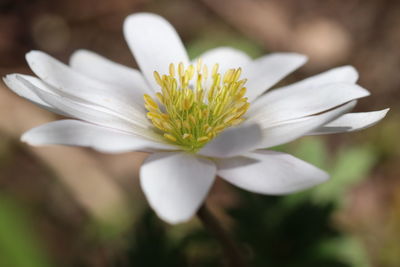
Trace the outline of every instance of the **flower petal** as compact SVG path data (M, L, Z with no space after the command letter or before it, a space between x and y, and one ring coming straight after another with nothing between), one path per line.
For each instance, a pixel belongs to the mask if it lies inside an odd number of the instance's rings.
M250 158L238 157L218 160L217 164L218 168L217 174L227 181L243 189L253 192L262 194L277 195L287 194L306 189L326 181L329 179L328 174L310 164L288 154L271 151L257 151L246 155Z
M290 90L285 89L290 89L299 92L303 90L307 91L308 90L319 90L320 87L328 84L341 83L354 84L358 79L358 74L355 68L351 66L341 66L310 77L289 85L275 89L275 91L284 90L284 92L288 92L290 95ZM264 102L268 100L268 94L259 98L253 103L249 112L254 112L261 108L265 107L267 103Z
M263 140L258 148L266 148L275 146L283 144L294 140L300 137L309 133L327 123L333 120L352 109L355 105L357 101L353 101L339 107L324 113L298 119L292 120L287 121L273 125L265 125L262 128L263 136Z
M259 125L255 124L245 124L240 126L228 129L224 131L214 139L204 146L198 153L204 156L222 158L227 157L231 157L239 155L252 150L257 147L259 147L260 143L262 140L262 133Z
M176 150L176 147L158 142L149 141L139 137L121 132L108 128L76 120L61 120L39 126L32 129L23 134L21 140L35 146L48 145L64 145L90 147L101 152L114 153L119 153L131 151L144 151L149 152L157 150Z
M265 124L270 124L303 117L326 111L350 101L370 95L368 91L355 84L337 83L333 84L327 84L316 88L312 86L301 88L290 88L275 90L264 95L257 101L248 116L253 120Z
M158 71L161 75L169 73L169 64L174 63L176 64L180 62L188 64L189 60L185 49L178 35L172 25L163 18L157 15L148 13L139 13L128 16L124 23L124 32L125 38L131 50L135 57L136 61L147 81L156 92L159 87L154 79L153 72Z
M309 134L311 135L324 134L328 134L344 132L349 132L361 130L369 127L374 125L384 118L389 110L389 108L383 110L377 111L368 112L352 113L345 114L333 121L317 129Z
M20 96L37 105L45 109L58 114L65 115L65 114L55 107L52 106L44 101L33 92L33 91L17 78L19 76L23 77L23 78L29 80L30 76L19 74L7 74L3 79L4 83L15 93ZM36 81L32 81L30 82L36 85L34 86L39 86L34 82Z
M139 71L117 63L110 60L90 51L84 50L77 50L72 55L70 59L70 64L71 68L81 73L90 77L106 83L109 83L121 89L125 95L137 103L138 106L143 106L143 95L152 91L142 75Z
M150 205L155 211L159 217L168 222L174 224L189 220L196 212L204 200L214 181L216 172L216 167L214 163L206 159L195 157L194 155L183 153L157 153L149 156L142 165L140 172L141 185Z
M40 51L32 51L26 54L26 59L33 72L45 82L59 91L89 103L109 109L120 114L136 118L145 118L145 110L143 106L139 106L131 99L129 94L127 95L125 90L111 84L103 83L77 72L54 58Z
M255 60L243 67L242 77L249 79L245 86L247 87L247 96L250 102L254 101L259 96L286 76L304 64L307 60L306 56L294 53L274 53L262 57Z
M87 121L93 123L113 128L143 136L144 137L153 137L154 134L148 129L148 122L140 123L140 121L134 120L131 118L125 117L119 114L99 106L88 103L84 103L77 101L80 99L74 99L67 95L59 94L40 80L34 77L29 77L28 81L25 76L17 75L17 79L32 92L44 102L53 107L57 107L65 115ZM34 84L30 81L34 81ZM59 90L58 93L62 93Z
M292 84L283 87L277 88L277 90L290 88L299 90L301 90L297 88L304 88L311 87L316 88L326 84L335 83L352 83L352 84L356 83L359 77L357 70L352 66L346 65L348 66L343 66L334 68L316 75L307 78Z
M202 60L205 65L211 70L212 66L217 63L219 66L219 73L225 73L228 69L243 67L251 62L251 58L245 53L239 50L229 47L219 47L207 51L198 57ZM193 60L193 64L197 64L197 59Z

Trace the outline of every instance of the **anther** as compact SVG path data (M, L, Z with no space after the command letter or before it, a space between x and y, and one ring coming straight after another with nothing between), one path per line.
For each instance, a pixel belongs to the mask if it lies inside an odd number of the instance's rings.
M173 135L166 133L165 132L164 137L165 137L171 141L174 142L178 141L177 140Z
M154 71L153 74L155 79L157 83L161 86L163 85L162 82L161 78L158 72L156 71Z
M148 110L147 117L168 141L181 146L189 151L196 152L208 142L215 137L226 128L240 123L244 120L243 115L249 109L249 104L244 96L247 90L243 86L247 79L239 80L242 71L240 68L236 69L230 69L222 74L218 72L219 68L219 64L214 64L210 73L207 65L203 64L202 60L198 59L197 64L186 67L182 62L177 64L170 63L168 73L161 76L156 70L154 73L154 78L161 88L160 92L157 92L154 98L144 94L144 106ZM210 77L211 81L207 84L207 77ZM193 83L194 87L189 86Z
M172 62L169 66L169 73L171 77L175 77L175 67L173 63Z

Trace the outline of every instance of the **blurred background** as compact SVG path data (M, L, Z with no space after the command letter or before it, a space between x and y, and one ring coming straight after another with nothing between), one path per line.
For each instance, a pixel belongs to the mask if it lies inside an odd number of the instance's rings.
M283 197L268 197L245 192L221 181L216 183L208 199L211 208L242 244L251 266L291 266L400 267L400 145L398 141L400 109L400 0L350 0L346 1L292 0L90 0L0 0L0 74L30 73L24 58L25 53L33 49L42 50L65 62L74 50L83 48L95 51L115 61L135 67L135 63L123 38L122 25L124 18L131 13L143 11L155 12L165 17L177 28L192 58L216 46L232 46L243 50L253 57L276 51L293 51L307 54L310 58L306 66L287 78L283 83L289 83L340 65L353 64L360 73L360 84L372 92L371 96L360 101L355 111L370 111L391 107L388 116L376 126L362 132L318 137L307 137L277 149L289 152L330 172L333 178L327 183L305 192ZM20 134L32 127L58 118L53 115L14 95L2 82L0 88L0 267L93 266L220 266L224 264L218 244L204 230L196 218L185 224L170 226L160 221L148 207L138 185L138 168L146 155L142 153L128 153L120 155L106 155L87 149L63 147L29 147L19 141Z

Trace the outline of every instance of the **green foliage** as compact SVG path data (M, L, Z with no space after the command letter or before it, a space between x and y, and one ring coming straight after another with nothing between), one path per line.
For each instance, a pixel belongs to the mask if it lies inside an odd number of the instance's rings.
M342 234L332 227L330 221L331 215L334 210L334 205L330 204L324 205L315 205L309 200L295 206L287 206L286 197L277 197L263 196L239 190L241 200L241 205L229 211L235 222L234 233L236 239L241 241L248 252L247 256L250 266L317 267L323 266L332 267L351 267L339 255L334 247L329 248L326 244L342 238ZM168 235L168 227L164 224L149 210L143 216L129 239L132 243L128 252L129 260L123 264L119 263L118 267L129 266L190 266L194 267L201 266L224 266L221 261L222 255L219 247L215 240L202 229L193 228L187 235L180 238L174 238Z
M370 146L361 146L359 147L353 147L341 149L336 158L336 160L330 169L331 177L332 177L330 181L317 187L313 191L313 197L318 202L327 202L332 201L340 204L343 199L344 193L350 188L361 181L369 173L376 161L376 159Z
M371 170L377 161L377 157L374 152L373 147L369 145L347 146L341 147L336 154L332 155L328 149L322 138L312 137L302 139L292 147L285 147L280 150L288 150L297 157L323 169L329 173L331 177L329 181L303 193L299 196L310 194L315 203L320 204L332 203L341 204L344 198L344 194L353 186L360 182Z
M116 266L124 267L125 266L185 266L185 262L179 245L174 246L168 239L165 227L161 223L149 209L143 215L128 239L129 245L128 252L126 250L127 258L117 263Z
M176 267L181 266L200 267L204 266L215 267L220 266L218 258L218 252L219 248L214 239L208 236L208 234L201 229L193 228L183 236L171 236L169 226L165 224L156 216L152 210L149 209L144 212L139 221L135 226L135 228L128 237L128 248L126 252L126 258L121 261L117 261L115 267L136 266L156 267L161 266Z
M341 234L330 225L330 218L334 208L333 204L321 205L315 205L309 200L305 201L295 206L288 206L285 197L279 197L263 196L241 191L241 195L242 203L240 207L233 209L230 213L237 223L236 232L239 240L246 243L251 251L251 266L275 266L290 267L294 266L298 267L305 266L309 267L330 266L341 267L350 266L343 261L337 258L333 250L328 253L315 253L320 250L320 246L326 242L338 238Z
M321 244L320 249L321 250L316 253L321 254L333 254L337 257L348 263L353 267L366 267L370 266L368 259L367 254L365 250L361 245L360 241L354 237L347 235L342 235L340 238L328 240L326 243Z
M220 33L211 34L209 33L201 38L195 39L187 45L187 48L190 58L194 58L206 51L213 48L223 46L227 46L235 48L245 52L252 57L257 57L262 55L263 49L252 41L245 38L241 35L230 33Z
M319 206L324 205L334 205L336 209L342 205L345 198L345 193L364 178L366 177L378 160L378 156L370 145L348 146L341 147L337 153L332 156L322 138L311 137L305 138L295 144L294 147L281 147L280 150L289 150L294 152L294 155L325 170L331 175L331 179L327 182L309 190L285 197L287 204L294 205L310 200L315 204ZM367 262L367 256L359 240L357 240L352 236L344 234L339 238L330 240L321 246L321 251L316 254L320 254L324 249L329 248L328 250L347 263L354 267L365 267L370 265Z
M299 141L300 142L295 143L295 147L286 152L294 155L299 158L312 164L318 167L323 169L327 167L328 163L329 153L327 147L322 138L312 137L306 137Z
M30 224L29 219L24 212L21 207L8 198L0 194L0 266L25 267L45 267L50 266L45 255L44 254L37 237L30 228Z

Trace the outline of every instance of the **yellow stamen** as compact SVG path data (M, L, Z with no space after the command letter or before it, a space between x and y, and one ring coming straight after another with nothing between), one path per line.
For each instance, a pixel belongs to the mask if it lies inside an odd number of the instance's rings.
M191 137L192 137L192 135L187 133L183 134L182 137L183 139L187 139Z
M196 140L199 142L203 142L208 141L209 138L207 136L204 136L200 137Z
M161 78L158 72L154 71L154 77L157 83L161 86L163 86Z
M148 95L144 95L144 106L148 110L147 117L168 141L174 143L191 152L196 152L225 129L229 127L234 126L244 121L243 116L249 108L249 104L245 96L247 90L244 86L246 79L239 79L242 72L241 68L228 70L224 73L219 73L219 64L214 64L210 72L207 66L199 59L195 65L189 65L186 69L182 62L177 65L170 63L168 71L170 75L161 75L155 70L154 77L161 90L156 94L154 98ZM207 82L207 77L210 77L211 81Z
M177 140L173 135L166 133L165 132L164 137L165 137L171 141L174 142L178 141Z

